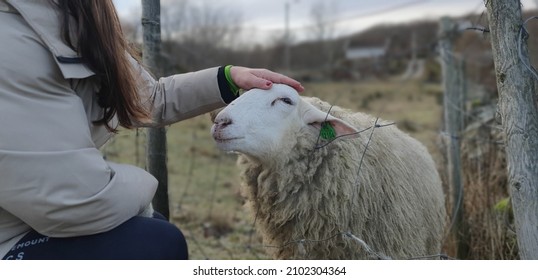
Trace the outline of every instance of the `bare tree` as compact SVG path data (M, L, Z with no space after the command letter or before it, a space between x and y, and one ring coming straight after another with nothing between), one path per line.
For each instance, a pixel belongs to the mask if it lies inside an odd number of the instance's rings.
M311 28L314 39L318 41L323 41L333 39L335 35L335 24L334 17L336 13L336 7L333 1L330 2L325 0L318 0L313 3L310 9L310 16L313 23Z
M121 24L122 26L122 30L125 37L129 42L133 43L137 41L138 33L139 33L140 25L131 21L126 20L122 20Z
M198 45L202 45L220 47L226 46L232 43L241 29L242 18L241 13L234 10L227 9L223 7L214 4L210 5L203 1L201 5L193 5L189 7L189 11L186 19L187 21L181 40L185 41L192 42Z
M173 69L183 71L192 71L207 67L229 63L226 59L223 49L233 47L240 35L242 18L240 12L229 9L213 2L211 4L207 1L171 0L163 0L162 8L163 28L163 38L166 43L163 46L163 66L168 69Z
M318 41L320 44L321 49L320 49L322 57L325 63L324 67L331 72L334 59L335 47L334 41L336 28L334 18L337 8L334 1L318 0L313 3L310 10L310 14L313 24L311 28L314 40Z
M174 39L174 36L184 28L185 23L188 12L189 2L188 0L165 0L161 2L161 28L164 41L170 41Z
M127 40L132 43L139 42L141 41L141 32L142 28L140 19L141 15L141 8L137 7L130 10L128 15L121 17L121 24L123 33Z

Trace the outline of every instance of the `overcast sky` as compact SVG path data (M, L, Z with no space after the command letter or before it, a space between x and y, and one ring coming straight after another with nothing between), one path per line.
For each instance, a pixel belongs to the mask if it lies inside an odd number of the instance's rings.
M343 35L357 32L380 23L398 23L421 19L434 19L444 15L454 16L472 13L480 13L485 10L484 0L344 0L327 0L331 7L331 11L326 12L333 15L336 25L336 35ZM228 9L236 9L242 16L244 25L255 34L282 31L284 27L285 4L290 3L290 28L297 35L312 23L311 10L312 4L320 0L199 0L188 2L194 4L207 3ZM141 0L113 0L121 18L140 18L140 6ZM538 0L522 0L524 9L535 8ZM172 2L175 0L163 0L162 1Z

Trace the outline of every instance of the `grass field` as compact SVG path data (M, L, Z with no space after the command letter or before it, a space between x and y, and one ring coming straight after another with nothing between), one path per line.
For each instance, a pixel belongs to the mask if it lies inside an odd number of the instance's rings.
M239 194L239 180L235 162L236 156L222 153L217 150L210 135L211 120L207 114L175 124L168 128L168 151L169 191L172 221L182 229L188 241L191 259L263 259L267 258L257 236L253 231L253 218L242 206L243 200ZM305 95L318 97L335 105L367 113L385 120L396 122L398 127L412 135L426 145L436 159L439 153L436 143L439 133L439 126L441 121L440 84L425 84L415 81L384 80L352 83L348 82L314 83L305 84ZM144 168L145 148L145 130L137 131L122 131L102 150L109 160L137 165Z

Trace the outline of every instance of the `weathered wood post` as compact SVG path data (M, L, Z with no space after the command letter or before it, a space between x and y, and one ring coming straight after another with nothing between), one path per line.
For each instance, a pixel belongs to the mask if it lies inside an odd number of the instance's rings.
M452 43L457 35L457 26L449 17L442 17L440 24L440 39L439 44L441 60L444 95L444 113L445 127L447 143L448 175L450 189L452 193L452 207L451 230L457 244L457 257L460 259L467 259L469 247L468 240L468 229L464 221L464 194L461 165L460 150L460 139L463 128L463 103L465 78L462 72L464 63L456 58L452 52Z
M146 164L149 172L160 182L155 196L153 200L154 209L162 214L169 219L168 182L166 139L166 131L164 127L148 128ZM161 73L159 65L161 42L160 9L160 0L142 0L142 16L143 38L143 62L155 76L159 77Z
M506 145L509 190L513 209L520 257L522 259L538 259L538 100L536 92L534 92L536 80L532 72L524 64L530 65L525 37L520 35L522 24L521 4L519 0L488 0L486 4L489 23L499 98L499 108Z

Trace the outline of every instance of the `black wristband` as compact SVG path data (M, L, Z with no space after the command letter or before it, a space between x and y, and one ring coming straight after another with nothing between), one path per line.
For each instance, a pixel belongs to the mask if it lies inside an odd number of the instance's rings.
M226 78L224 70L225 68L226 67L222 66L220 67L219 67L217 76L218 84L222 99L227 104L231 103L234 100L238 97L230 88L230 87Z

